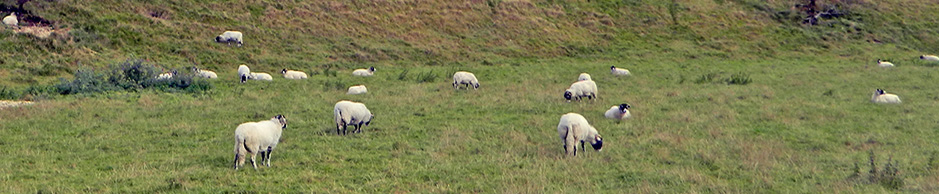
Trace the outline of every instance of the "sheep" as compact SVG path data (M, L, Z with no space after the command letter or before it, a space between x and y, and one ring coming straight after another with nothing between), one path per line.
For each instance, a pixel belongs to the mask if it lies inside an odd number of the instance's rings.
M367 93L367 88L363 85L355 85L357 86L353 86L349 87L347 94L357 95L358 94L363 94Z
M582 151L586 150L584 147L584 141L588 141L597 152L602 151L602 146L603 144L602 139L595 128L589 124L587 120L582 115L575 113L568 113L561 116L558 126L557 127L560 139L562 140L566 154L570 156L576 156L577 152L577 145L579 142Z
M900 98L897 95L888 93L881 89L876 89L873 94L872 97L871 102L876 103L899 104L901 102Z
M244 64L243 64L238 67L238 76L241 77L250 73L250 68Z
M334 115L335 121L337 128L337 134L340 134L340 128L342 132L341 134L345 136L347 129L347 125L353 125L354 127L353 133L360 133L363 125L368 126L370 122L374 117L374 116L363 103L354 102L348 101L343 100L336 103L334 109Z
M254 122L249 122L238 125L235 131L234 162L233 168L236 170L244 164L246 153L251 155L250 161L255 170L257 169L256 158L257 154L261 154L261 163L264 164L266 160L266 167L271 167L271 153L276 147L279 141L283 131L287 126L287 118L282 115L277 115L269 120Z
M459 71L454 74L453 77L454 80L452 84L455 89L459 89L459 85L464 85L468 90L469 86L473 86L474 90L478 89L479 85L479 83L477 79L474 74L469 72L463 71Z
M896 66L892 63L887 61L880 60L882 59L877 59L877 65L880 67L887 68Z
M622 68L616 68L615 66L611 66L611 73L614 75L619 76L621 75L630 76L631 74L629 70Z
M587 97L591 99L596 100L598 92L597 87L595 82L591 80L586 80L584 81L579 81L574 83L565 91L564 95L565 99L569 102L573 99L579 100L583 97Z
M216 79L218 78L216 73L212 71L198 69L197 67L192 67L192 70L197 77L201 77L209 79Z
M287 80L288 79L306 79L308 78L307 74L301 71L298 71L283 69L281 72Z
M581 73L579 76L578 81L592 80L590 75L586 73Z
M274 79L273 78L270 74L266 73L257 73L251 72L253 73L249 73L246 75L242 75L241 78L241 83L245 83L248 80L256 80L271 81Z
M921 55L920 58L921 59L928 61L937 62L939 62L939 56L931 55Z
M370 67L367 69L355 69L353 72L353 76L372 76L375 70L375 68L374 67Z
M605 117L610 119L623 120L627 119L631 117L631 115L628 109L632 107L631 106L625 103L624 103L617 106L613 106L603 114Z
M9 27L18 27L18 19L15 13L16 12L11 12L11 14L10 15L3 18L2 21L3 23Z
M230 47L232 42L238 43L237 44L237 46L240 47L243 45L243 35L241 32L237 31L225 31L220 35L215 38L215 41L219 43L227 43Z
M156 76L155 79L160 80L167 80L173 78L177 73L176 69L175 71L174 69L173 71L165 73L162 73Z

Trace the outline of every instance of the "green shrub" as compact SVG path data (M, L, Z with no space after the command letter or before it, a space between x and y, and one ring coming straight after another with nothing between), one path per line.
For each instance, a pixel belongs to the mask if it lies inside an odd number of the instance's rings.
M177 71L175 75L169 79L155 79L159 73L158 68L154 65L145 63L141 60L137 59L129 59L121 63L110 65L107 73L99 73L92 69L84 69L76 72L74 79L70 80L60 79L60 83L55 85L57 92L63 95L85 93L96 93L100 92L124 90L129 91L137 91L141 89L150 88L173 92L179 91L190 92L202 92L212 89L211 83L204 79L195 77L191 71Z

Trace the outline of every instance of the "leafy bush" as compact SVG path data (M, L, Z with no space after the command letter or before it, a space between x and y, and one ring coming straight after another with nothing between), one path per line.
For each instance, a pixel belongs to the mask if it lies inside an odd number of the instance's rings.
M129 91L137 91L141 89L150 88L159 89L172 92L180 91L191 92L200 92L210 90L212 87L211 83L206 80L194 77L193 73L189 71L177 72L172 78L160 80L155 78L159 73L158 68L151 64L146 64L142 60L134 59L129 59L121 63L110 65L108 70L103 73L97 72L92 69L84 69L76 72L74 79L70 80L60 79L60 83L55 85L58 92L63 95L85 93L96 93L100 92L124 90Z

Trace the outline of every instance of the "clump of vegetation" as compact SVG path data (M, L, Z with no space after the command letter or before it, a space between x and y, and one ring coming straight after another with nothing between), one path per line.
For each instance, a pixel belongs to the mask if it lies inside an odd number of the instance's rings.
M752 80L748 74L741 73L737 73L732 75L724 81L729 85L744 85L749 84Z
M333 79L329 79L324 82L324 91L333 90L342 90L347 89L347 84L345 83L341 80Z
M743 73L739 73L733 74L726 78L720 79L721 76L720 73L707 73L699 76L694 82L698 84L715 83L722 83L730 85L745 85L751 83L752 79L750 78L749 74ZM682 77L679 81L679 83L684 83L684 78Z
M898 190L902 188L905 183L903 177L899 175L898 165L898 161L894 161L890 156L884 165L882 170L878 170L875 162L876 158L875 154L872 149L869 153L869 160L868 160L870 168L868 172L867 183L870 184L878 184L884 187L889 189ZM860 177L860 169L859 165L855 162L853 170L854 171L852 177Z
M437 73L436 75L432 70L430 71L422 72L417 74L416 79L417 82L419 83L430 82L434 82L438 77Z
M401 73L400 72L397 79L402 81L407 79L407 74L408 76L409 71L408 69L404 69Z
M694 82L698 84L711 83L718 78L718 74L716 73L708 73L700 76Z
M159 89L172 92L180 91L187 92L202 92L212 89L211 83L206 80L195 78L192 72L188 71L181 71L176 73L172 78L166 79L155 79L160 72L157 67L151 64L147 64L138 59L129 59L121 63L110 65L107 71L102 72L91 69L78 70L73 80L60 79L60 83L55 85L58 93L64 95L86 93L96 93L110 91L137 91L141 89L150 88Z

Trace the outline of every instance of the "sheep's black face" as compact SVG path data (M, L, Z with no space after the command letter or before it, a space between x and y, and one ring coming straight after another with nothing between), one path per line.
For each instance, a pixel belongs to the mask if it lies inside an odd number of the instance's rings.
M474 84L474 88L478 88L479 86L478 82L477 84Z
M882 95L886 92L884 90L880 89L876 89L876 93L879 95Z
M375 70L375 68L374 67L370 67L369 70L369 71L374 72Z
M241 83L245 83L247 79L247 76L246 75L242 75L241 78Z
M925 59L925 56L923 55L921 55L920 59Z
M217 36L215 39L216 42L222 42L222 37L221 36Z
M611 66L611 70L615 70L615 66Z
M287 126L287 120L286 116L280 115L278 115L273 118L277 120L278 120L279 123L282 124L282 129L285 129Z
M591 145L595 150L600 151L602 150L603 143L601 138L598 136L597 135L596 140L593 144L592 142Z
M630 107L629 105L624 103L624 104L619 105L619 107L620 111L625 113Z
M565 99L570 100L572 99L572 93L568 91L566 91L563 96L564 96Z
M286 74L287 70L288 69L283 69L282 72L282 74Z

